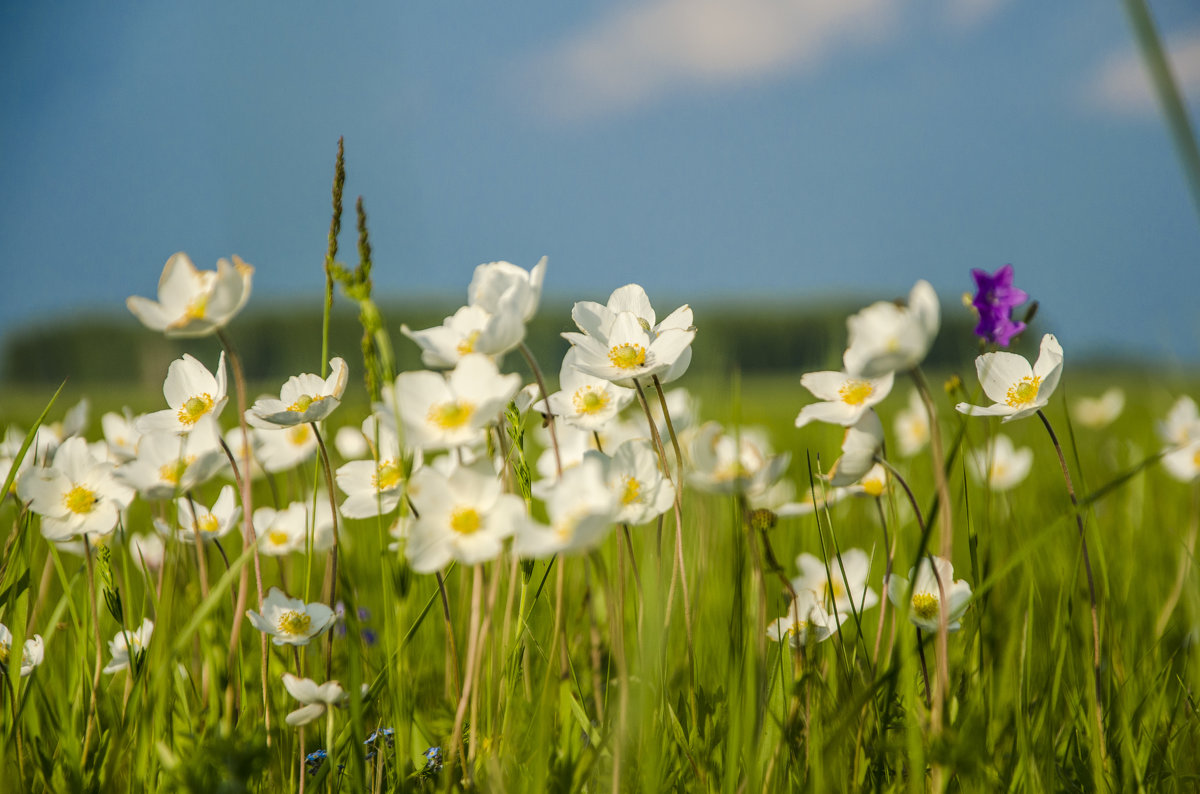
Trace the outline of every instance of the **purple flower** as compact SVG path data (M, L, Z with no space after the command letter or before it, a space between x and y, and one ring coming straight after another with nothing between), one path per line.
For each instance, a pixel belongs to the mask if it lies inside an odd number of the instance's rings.
M1013 271L1011 264L1006 264L990 275L983 270L973 269L972 274L978 288L972 303L979 313L979 323L975 330L977 335L1002 347L1008 346L1012 338L1026 328L1024 322L1014 322L1011 318L1012 309L1028 300L1027 293L1012 285Z

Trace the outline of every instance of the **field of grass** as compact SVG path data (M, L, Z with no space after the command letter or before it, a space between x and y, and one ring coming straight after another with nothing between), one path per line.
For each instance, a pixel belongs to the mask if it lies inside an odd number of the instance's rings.
M103 540L91 577L83 555L57 549L38 531L42 520L8 497L0 508L0 619L14 634L0 691L1 778L11 791L277 790L557 790L1188 791L1200 784L1197 645L1200 596L1194 559L1198 506L1197 487L1172 480L1158 465L1139 466L1163 447L1153 429L1180 391L1136 379L1124 384L1131 400L1118 422L1101 431L1071 426L1063 401L1110 384L1071 375L1069 357L1063 383L1046 413L1061 439L1080 499L1099 607L1099 693L1094 686L1092 621L1079 535L1054 449L1036 416L1003 426L1003 431L1035 454L1031 475L1012 492L994 493L966 473L960 450L980 447L1001 424L956 414L938 376L931 378L947 448L954 573L972 587L970 604L940 657L935 633L920 632L890 604L850 616L828 640L792 647L767 638L766 628L786 612L797 554L815 554L837 571L839 550L866 549L872 558L869 586L886 601L884 526L894 546L894 569L904 576L922 552L939 550L931 451L893 460L932 526L928 540L896 481L878 498L858 495L808 515L779 518L772 529L752 524L740 498L684 490L682 519L611 531L592 553L522 562L508 550L483 566L450 565L441 577L415 573L389 545L395 516L342 522L337 594L342 616L333 630L307 646L267 645L236 606L241 582L247 607L256 608L254 561L235 539L204 546L204 581L194 546L168 539L163 567L145 574L126 541L172 513L167 502L134 501L117 532ZM807 397L797 376L697 379L702 418L767 428L776 449L792 455L787 475L802 495L839 454L841 427L792 425ZM261 558L261 584L313 602L324 592L325 552ZM349 698L301 730L283 719L300 705L281 683L286 672L341 683ZM255 505L310 500L322 470L312 461L254 485ZM150 617L155 633L132 669L96 675L111 658L109 641ZM4 419L27 430L49 395L13 394ZM140 410L162 407L157 394L92 394L95 415L130 401ZM26 677L15 675L21 640L36 633L44 640L45 660ZM891 421L912 386L900 377L893 393L879 408L892 445ZM326 432L361 421L366 405L346 402L330 418ZM194 499L208 505L227 478L197 487ZM681 531L683 581L675 581L675 532ZM525 445L529 462L538 454L529 415ZM56 402L47 420L59 419L72 400Z

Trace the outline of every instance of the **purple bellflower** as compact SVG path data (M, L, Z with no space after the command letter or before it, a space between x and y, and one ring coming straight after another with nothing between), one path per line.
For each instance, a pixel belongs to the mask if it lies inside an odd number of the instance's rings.
M972 275L978 287L972 303L979 313L979 323L975 330L975 334L1002 347L1007 347L1013 337L1027 328L1024 322L1013 322L1011 315L1012 309L1028 300L1027 293L1012 285L1013 271L1011 264L1006 264L993 274L977 269L972 269Z

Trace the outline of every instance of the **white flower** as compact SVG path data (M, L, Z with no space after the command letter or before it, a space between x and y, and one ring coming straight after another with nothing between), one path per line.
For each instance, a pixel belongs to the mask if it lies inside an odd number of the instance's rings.
M150 619L146 618L138 629L131 631L120 630L109 643L110 651L112 658L108 665L103 669L104 674L113 673L129 667L131 660L143 654L152 637L154 624Z
M324 604L317 602L306 604L303 600L290 598L277 588L272 587L263 602L261 614L248 609L246 615L256 629L270 635L274 644L306 645L315 637L331 627L335 619L334 611Z
M1161 439L1169 446L1184 446L1200 440L1200 413L1194 400L1187 396L1181 396L1172 406L1164 420L1157 424L1157 430Z
M301 708L290 713L284 718L287 724L294 727L305 725L321 717L328 709L345 701L348 695L336 680L319 685L311 679L298 677L285 672L282 677L285 688L294 698L305 705Z
M175 537L185 543L194 543L194 534L198 531L202 540L211 541L218 539L233 530L241 517L241 506L237 504L233 487L227 484L221 490L216 501L210 509L192 499L180 497L176 500L179 530ZM163 535L173 535L171 525L157 518L154 524Z
M821 606L815 593L810 590L800 590L789 606L786 614L772 623L767 629L767 636L779 642L789 642L792 648L799 650L807 645L810 640L815 643L825 640L835 632L840 624L848 618L849 612L839 612L836 619Z
M547 261L543 256L530 272L505 261L477 265L468 288L468 301L471 306L477 306L494 315L512 311L525 323L536 313L540 299Z
M129 540L129 553L138 568L148 571L155 571L161 568L165 553L165 547L161 535L150 533L145 534L133 534Z
M179 252L169 258L160 277L157 302L138 296L129 297L126 302L129 309L146 327L170 337L196 337L208 335L227 324L249 299L254 268L234 255L232 265L225 259L219 259L216 271L198 271L185 253Z
M273 429L257 428L252 429L254 456L264 471L271 473L287 471L314 456L318 448L316 435L309 424L298 424L290 427Z
M17 485L17 494L21 501L30 503L30 509L42 516L41 531L51 541L66 540L80 534L103 535L113 531L122 511L132 501L133 491L114 477L112 464L94 458L84 438L74 437L64 442L55 453L52 468L30 468L23 473Z
M830 559L826 569L826 563L813 555L805 553L797 556L796 563L801 575L792 579L793 588L798 592L808 590L816 593L818 602L827 606L832 603L840 617L855 612L859 613L876 605L879 600L878 595L868 585L871 563L869 555L861 549L854 548L842 552L840 558Z
M1034 414L1047 404L1060 378L1063 365L1063 351L1053 334L1046 334L1042 339L1039 356L1032 369L1026 359L1016 354L1001 351L983 354L976 359L977 373L985 394L995 403L990 406L976 406L961 402L955 407L959 412L973 416L1001 416L1003 423Z
M834 464L829 474L829 483L835 487L849 486L866 477L875 465L875 458L883 443L884 435L881 421L873 410L869 410L855 425L846 429L842 446L842 455Z
M184 436L169 431L148 433L139 440L136 457L118 467L116 473L121 480L138 491L147 500L169 499L187 491L209 480L225 465L226 459L218 439L216 422L209 415L197 422L195 431Z
M269 507L261 507L254 511L253 520L258 536L260 552L271 556L282 556L293 552L302 551L306 548L309 525L308 512L309 500L291 502L286 508L279 510ZM317 523L313 543L314 550L321 550L324 544L321 532L321 524ZM327 504L317 503L322 516L327 516Z
M376 454L373 459L348 461L335 471L336 485L348 496L339 509L346 518L367 518L389 513L396 508L404 494L404 475L398 439L394 430L386 423L371 415L363 422L361 432L355 431L359 437L376 449Z
M635 394L633 390L619 387L607 380L586 374L577 368L578 353L576 348L571 348L564 357L560 372L560 391L549 395L550 412L569 424L586 431L598 431L614 419L621 410L631 402ZM546 406L540 402L533 406L535 410L546 413Z
M1121 413L1125 404L1125 394L1120 388L1112 387L1096 398L1088 397L1082 397L1074 401L1072 414L1076 422L1081 425L1093 429L1101 429L1112 423Z
M848 346L843 357L846 372L868 378L880 377L886 373L915 368L924 359L938 331L940 323L940 307L936 293L928 282L921 280L916 283L910 292L906 307L884 301L873 304L848 318Z
M188 354L173 362L169 367L163 390L169 408L144 415L137 420L136 427L143 434L159 431L170 431L178 433L189 433L200 419L210 415L215 419L219 416L227 401L227 388L224 351L221 352L215 377L196 359Z
M395 393L408 444L423 449L436 449L471 445L483 441L486 426L493 422L521 386L521 377L515 374L501 375L493 361L482 354L471 354L462 358L456 368L446 376L430 371L404 372L396 378Z
M550 523L549 527L530 520L521 527L514 540L514 550L519 556L529 558L545 558L560 553L579 553L598 546L603 540L615 519L617 507L615 497L605 481L603 467L595 458L586 457L579 464L567 470L546 496L546 510Z
M44 661L44 643L40 634L24 640L20 668L20 676L27 676ZM12 635L10 631L4 624L0 623L0 664L7 670L11 657Z
M690 345L697 331L692 324L692 310L686 305L679 308L661 322L655 324L655 313L644 291L639 285L629 284L613 292L606 306L588 301L576 302L571 315L582 333L569 332L562 334L579 352L575 366L583 372L612 382L620 386L633 387L636 380L658 375L662 382L669 382L682 375L690 363L692 353Z
M246 413L247 422L256 427L268 429L322 421L339 405L347 384L348 368L345 361L338 356L330 360L331 372L327 378L308 373L290 377L281 388L279 399L259 398Z
M108 445L111 458L118 462L128 461L136 457L138 444L141 434L135 427L135 419L127 406L122 415L113 412L105 413L101 418L101 425L105 440Z
M968 452L967 462L977 480L985 482L994 491L1006 491L1013 488L1025 479L1031 469L1033 461L1033 450L1025 446L1018 450L1008 436L998 435L989 441L984 450L973 450Z
M756 428L740 428L731 433L726 432L718 422L708 422L700 427L688 446L691 465L687 475L688 483L700 491L724 494L743 493L749 495L765 492L784 474L790 462L790 453L774 455L766 434Z
M590 457L594 456L603 466L606 482L616 497L618 510L615 521L632 525L638 525L648 522L670 509L674 501L674 485L662 475L657 455L650 442L644 439L631 439L618 446L610 458L595 450L586 454Z
M334 446L343 460L354 460L363 458L370 454L371 449L366 436L360 429L350 426L342 426L336 432L334 438Z
M894 422L894 427L899 452L902 457L910 457L921 451L929 442L931 436L928 413L918 391L914 388L909 394L908 406L897 413Z
M953 566L949 561L937 556L925 555L915 569L910 569L908 580L895 574L884 579L890 601L898 607L903 606L908 592L909 580L913 579L909 618L917 627L930 631L938 631L939 614L944 608L949 631L960 629L959 620L969 604L972 590L966 580L953 580ZM941 606L944 594L945 606Z
M499 311L494 314L477 305L464 306L443 321L443 325L417 331L410 330L407 325L401 325L401 332L415 342L422 350L422 361L425 366L435 369L443 369L455 367L464 355L479 353L496 358L515 348L523 341L525 332L521 301L524 295L518 290L512 289L497 300Z
M417 517L408 528L407 556L415 572L429 573L439 570L453 559L470 566L494 559L500 554L504 541L524 525L527 519L525 505L520 497L502 492L502 485L487 461L473 467L455 466L446 474L433 467L422 468L412 476L410 493Z
M795 427L800 428L812 421L818 421L847 426L855 424L865 412L881 401L890 393L894 379L894 373L889 371L877 378L869 378L851 375L845 372L824 371L804 374L800 383L822 402L807 405L801 410L795 421Z

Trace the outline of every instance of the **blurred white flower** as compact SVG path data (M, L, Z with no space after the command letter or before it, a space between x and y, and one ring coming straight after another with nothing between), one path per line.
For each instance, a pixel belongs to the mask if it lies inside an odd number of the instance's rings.
M548 395L549 411L569 424L586 431L596 431L601 429L617 416L620 411L632 401L635 395L633 390L617 386L610 381L587 374L577 368L578 348L570 348L564 357L560 371L560 391ZM540 401L533 406L535 410L546 414L546 405Z
M311 679L298 677L286 672L282 677L285 688L294 698L304 704L301 708L286 714L285 721L289 726L298 727L314 721L323 715L328 709L345 701L348 695L342 688L339 682L335 680L319 685Z
M1003 351L983 354L976 359L977 373L984 392L995 403L990 406L978 406L962 403L955 406L957 411L972 416L1001 416L1004 423L1034 414L1047 405L1061 375L1063 364L1063 351L1054 335L1046 334L1042 339L1039 356L1033 367L1021 356Z
M359 428L351 426L342 426L336 432L334 438L334 446L341 458L348 461L364 458L370 454L370 445L365 435Z
M78 535L106 535L114 529L122 511L132 501L133 491L115 478L113 465L93 456L86 441L77 436L66 440L55 453L52 467L34 467L24 471L17 484L17 493L20 500L29 503L30 510L42 516L41 531L46 538L52 541L68 540Z
M523 296L516 288L497 299L498 312L493 314L478 305L463 306L451 316L445 318L442 325L412 332L407 325L401 325L401 333L413 340L422 349L422 364L432 369L445 369L455 367L464 355L479 353L495 359L518 346L523 341L525 330L521 301Z
M208 542L216 540L233 530L241 517L242 508L236 501L233 486L226 485L221 490L217 499L210 509L203 504L188 498L177 498L176 503L179 529L177 533L173 532L172 525L161 519L155 519L155 526L163 535L172 536L185 543L194 543L195 532L199 532L202 540Z
M567 470L545 497L546 511L550 524L546 526L531 520L520 528L514 540L514 550L519 556L529 558L545 558L560 553L579 553L598 546L611 528L617 512L616 498L605 481L603 467L597 459L586 457L579 464Z
M130 296L126 302L128 309L147 327L171 337L197 337L211 334L228 323L249 299L254 269L235 255L232 263L220 258L216 271L198 271L185 253L179 252L169 258L160 277L157 301L137 296Z
M127 406L121 415L110 411L101 417L101 427L112 459L118 463L130 460L136 457L138 444L141 434L135 427L136 420Z
M674 487L671 481L663 476L656 453L650 442L644 439L631 439L619 445L610 457L597 451L586 453L601 462L606 480L617 501L616 521L636 526L648 522L670 509L674 502Z
M840 618L854 612L859 613L876 605L879 600L878 594L868 586L871 563L869 555L861 549L854 548L841 552L840 561L836 557L828 561L828 570L825 562L813 555L805 553L798 556L796 562L800 575L792 580L793 588L798 592L808 590L816 594L818 602L831 611L834 607Z
M397 377L394 391L408 444L423 449L437 449L471 445L483 441L486 427L495 420L521 386L521 377L515 374L501 375L492 359L480 354L471 354L462 358L456 368L446 376L430 371L404 372Z
M792 648L798 650L804 648L810 641L814 643L823 641L833 634L841 623L847 619L849 612L840 612L836 618L822 607L814 591L804 589L797 592L796 597L789 605L786 614L767 627L767 636L779 642L788 642Z
M885 578L884 585L893 604L902 608L908 593L909 580L913 579L909 618L917 627L929 631L938 631L940 612L945 611L949 631L955 631L961 627L959 620L969 604L971 593L970 585L964 580L953 580L953 564L939 556L925 555L915 569L910 570L908 580L895 574ZM943 593L945 598L945 606L941 606Z
M36 634L32 637L26 639L23 643L19 674L23 677L32 673L34 669L44 661L44 644L41 636ZM11 656L11 649L13 638L11 632L4 624L0 623L0 664L7 671Z
M298 424L290 427L273 429L255 428L251 430L253 440L254 456L264 471L271 473L287 471L315 456L318 448L317 438L311 426L307 424Z
M152 533L134 534L129 537L129 552L137 567L147 572L156 571L161 568L165 553L165 546L161 535Z
M976 479L985 483L994 491L1006 491L1013 488L1025 479L1031 469L1033 461L1033 450L1028 447L1016 448L1008 436L998 435L991 439L983 450L970 450L967 454L967 463Z
M389 513L396 508L404 494L404 477L399 445L394 429L373 415L364 420L361 431L353 431L367 444L368 438L377 451L373 459L348 461L336 470L335 477L337 485L347 496L340 509L346 518L366 518Z
M731 433L715 422L707 422L699 428L688 446L691 466L687 474L687 482L700 491L724 494L742 493L749 495L764 492L776 483L786 470L790 461L790 453L774 454L765 432L755 428L739 428Z
M547 262L547 257L542 257L536 265L529 271L505 261L482 264L476 267L468 289L468 304L481 308L493 315L515 310L522 322L527 322L536 313L540 300Z
M882 446L884 437L882 424L874 410L868 410L855 425L846 429L842 445L842 455L834 464L829 473L829 483L835 487L848 486L858 482L870 473L875 465L875 458Z
M918 391L914 389L909 394L908 406L897 413L894 422L894 428L899 452L902 457L910 457L918 453L930 442L930 428L928 414Z
M139 628L131 631L119 630L109 644L111 660L102 671L107 674L114 673L128 668L131 662L144 653L151 639L155 625L149 618L145 618Z
M800 428L813 421L818 421L845 426L850 426L856 423L866 411L883 400L891 391L894 380L894 373L889 371L877 378L854 376L844 372L823 371L807 373L801 377L801 384L822 401L804 406L795 420L795 427Z
M1101 429L1112 423L1121 413L1125 405L1125 394L1119 387L1111 387L1098 397L1082 397L1074 401L1072 415L1075 421L1082 426L1094 429Z
M940 322L940 307L936 293L928 282L921 280L916 283L910 292L907 305L884 301L877 302L848 318L848 345L843 357L845 369L850 374L866 378L877 378L887 373L912 369L922 362L939 330Z
M188 491L212 478L226 463L224 452L220 446L216 421L207 415L198 422L194 431L184 436L168 431L150 432L139 439L136 458L118 466L116 473L119 478L148 500L168 499Z

